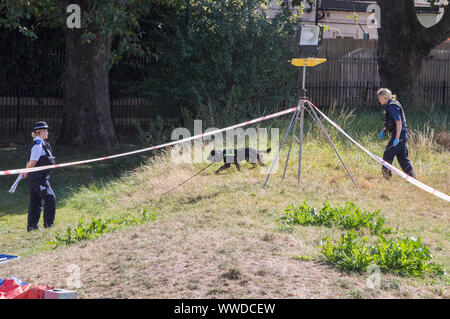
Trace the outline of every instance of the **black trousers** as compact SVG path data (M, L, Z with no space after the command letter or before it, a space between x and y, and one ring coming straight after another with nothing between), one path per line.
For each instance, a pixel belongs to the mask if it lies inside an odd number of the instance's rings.
M28 183L30 187L30 200L28 214L28 228L36 228L38 225L40 217L43 204L44 202L44 226L48 226L53 225L55 217L56 209L56 197L52 189L48 179L44 176L30 173L28 179Z
M408 175L412 175L413 169L411 162L408 157L408 151L407 146L408 134L404 131L402 131L399 139L401 140L397 146L393 148L393 142L395 138L395 135L392 136L389 142L383 155L383 159L390 164L392 164L395 157L396 157L403 171ZM384 176L389 177L393 175L390 170L382 166L382 172Z

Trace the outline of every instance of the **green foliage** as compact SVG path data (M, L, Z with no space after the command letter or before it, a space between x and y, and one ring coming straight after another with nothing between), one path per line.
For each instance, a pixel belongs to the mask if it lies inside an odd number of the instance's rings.
M60 77L62 72L64 59L62 57L64 42L64 34L63 30L53 30L42 28L36 31L37 39L32 40L16 32L5 32L0 27L0 42L9 44L0 46L0 83L2 87L7 87L15 85L23 86L28 85L28 91L36 97L39 102L39 96L54 96L55 80ZM52 86L47 88L48 83L52 83ZM39 85L38 89L33 86ZM14 47L13 52L10 47Z
M346 234L342 234L339 241L333 244L328 237L324 239L325 243L321 247L322 254L334 265L339 269L347 271L365 272L370 265L374 264L378 266L381 271L407 276L421 276L427 273L431 275L440 276L444 274L443 267L437 264L428 262L432 257L429 248L423 245L421 239L415 239L405 236L394 239L389 239L379 236L375 245L368 244L368 238L364 236L361 240L357 240L358 236L356 232L352 230Z
M321 247L321 251L327 259L339 269L349 271L353 271L362 272L366 271L368 266L372 263L372 259L370 250L367 246L368 237L364 237L361 241L357 241L357 234L353 229L346 234L342 234L340 240L334 246L330 241L328 237L323 240L327 241Z
M347 19L352 19L355 24L357 24L357 20L358 16L355 12L354 14L346 16Z
M166 136L164 134L165 130L164 121L161 116L157 114L152 124L145 128L142 127L140 122L136 121L133 126L136 130L136 140L140 142L141 144L146 145L155 145L166 142L165 141Z
M143 210L138 218L132 214L126 216L111 218L104 221L101 219L93 219L85 225L82 219L73 230L69 225L67 228L65 237L57 232L55 232L55 239L49 242L55 248L62 245L70 245L77 242L96 238L105 233L114 231L122 226L137 225L146 223L155 220L156 216L155 212L150 213L146 210Z
M419 276L427 272L434 275L444 275L444 270L440 265L433 263L425 264L426 261L431 260L432 256L429 248L423 245L421 238L416 239L408 236L403 236L394 240L389 240L380 236L377 245L375 246L374 261L380 266L383 271L389 271L396 274L416 276Z
M284 211L287 214L280 219L289 224L299 224L304 226L309 225L321 225L329 227L335 226L341 229L350 230L358 230L362 228L367 228L373 234L388 234L393 231L389 228L385 228L384 225L385 221L384 217L379 216L379 210L372 212L363 212L352 203L348 202L345 207L333 206L326 202L318 212L315 207L308 206L305 201L297 208L294 203L287 207Z
M246 118L254 118L295 103L298 70L287 62L298 53L294 38L299 16L291 13L288 3L282 0L282 10L275 19L269 20L267 16L267 0L226 0L222 1L200 0L169 0L163 1L125 0L101 1L87 0L87 8L81 8L82 39L87 44L98 35L111 37L113 41L110 59L111 99L130 96L144 98L152 105L151 116L159 114L164 122L164 134L180 125L188 126L196 117L202 119L205 127L219 127ZM0 77L4 77L5 82L12 78L20 84L24 73L31 83L55 83L62 77L65 22L67 14L64 7L49 0L39 0L27 2L9 0L4 4L0 4L0 28L5 27L11 31L3 33L6 43L13 43L23 54L11 56L7 46L0 48ZM23 30L19 38L17 30Z
M324 238L321 248L322 254L334 265L339 269L347 271L365 272L370 265L377 265L381 271L407 276L421 276L427 273L438 276L445 274L442 266L428 261L432 258L429 248L423 245L421 238L416 239L403 235L399 235L393 239L387 239L383 235L392 233L392 229L384 227L385 218L379 216L379 211L369 212L362 212L352 203L347 203L345 207L333 207L328 202L318 211L304 202L298 208L293 204L283 211L287 214L280 219L288 224L312 225L316 226L321 225L329 227L335 226L341 229L349 230L347 234L342 234L338 242L332 243L328 237ZM363 228L368 228L372 234L377 236L376 244L371 245L367 236L358 239L357 231Z
M194 117L204 120L204 126L212 126L219 127L243 118L251 118L272 111L284 103L290 105L294 101L287 101L286 97L295 96L296 70L287 62L298 53L294 39L296 23L292 16L285 11L272 21L268 19L262 5L264 1L248 0L237 1L231 0L218 1L200 0L190 0L189 5L177 6L170 2L153 4L149 15L143 18L141 25L146 31L143 40L151 45L152 50L157 58L155 62L142 68L131 66L140 76L141 81L133 87L123 88L123 94L136 94L149 100L155 105L155 112L168 118L180 113L188 124ZM116 68L113 72L118 73L121 68Z
M294 260L303 261L309 261L313 260L313 257L304 255L296 255L292 256L293 261Z
M100 36L116 38L116 48L111 57L111 62L115 64L124 54L131 55L135 54L150 55L148 50L140 40L142 33L140 29L139 19L144 15L149 14L150 2L160 2L158 1L136 0L88 0L80 3L81 11L81 19L82 39L84 43L90 43L95 37ZM70 15L66 11L66 6L71 3L64 1L40 0L26 1L8 0L0 2L0 28L5 27L11 30L17 30L24 35L30 38L37 38L37 31L39 27L56 28L65 28L66 18Z

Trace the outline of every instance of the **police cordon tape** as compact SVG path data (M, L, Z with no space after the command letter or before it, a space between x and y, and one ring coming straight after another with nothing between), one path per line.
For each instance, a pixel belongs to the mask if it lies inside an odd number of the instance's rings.
M249 125L260 122L294 112L297 107L293 107L285 110L252 120L248 121L225 128L209 132L167 143L138 150L114 155L103 157L87 160L52 165L42 166L31 168L18 169L6 170L0 171L0 176L5 175L14 175L23 173L27 173L50 169L57 168L86 164L101 161L122 157L145 152L154 150L170 146L187 142L192 140L209 136L226 131Z
M245 126L260 122L294 112L298 106L252 120L248 121L225 128L205 133L179 140L142 149L134 151L103 157L88 160L73 162L30 168L20 169L4 170L0 171L0 176L34 172L43 170L73 166L85 164L122 157L154 150L190 141ZM384 166L399 176L416 186L450 203L450 196L447 195L432 188L409 176L383 160L363 147L352 138L338 125L331 120L314 105L311 103L315 110L319 112L326 120L371 157Z
M315 110L320 114L332 125L366 153L378 162L402 178L421 189L426 191L450 203L450 196L438 191L427 185L417 180L396 168L379 157L366 149L358 143L351 137L338 125L331 120L314 105L311 103Z

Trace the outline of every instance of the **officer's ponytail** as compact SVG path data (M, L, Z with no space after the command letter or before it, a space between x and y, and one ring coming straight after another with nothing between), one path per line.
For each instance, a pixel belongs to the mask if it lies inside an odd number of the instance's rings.
M389 98L393 100L397 100L397 96L393 94L392 93L389 89L385 88L380 88L377 92L377 97L383 96Z
M31 134L31 135L33 139L37 137L39 134L39 132L42 130L35 130L37 131L33 131Z

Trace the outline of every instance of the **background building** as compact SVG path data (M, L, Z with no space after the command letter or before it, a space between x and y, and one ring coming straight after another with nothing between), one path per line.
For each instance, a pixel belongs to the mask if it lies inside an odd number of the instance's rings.
M322 24L328 27L324 34L324 38L341 38L364 39L378 39L377 29L368 11L369 5L376 5L376 1L346 0L317 0L313 5L309 5L306 1L303 1L305 6L303 20L305 24ZM424 0L416 0L415 3L417 15L419 20L424 26L429 27L438 22L443 13L443 9L438 7L433 8ZM269 17L274 17L281 9L273 2L270 6ZM298 10L298 6L292 8L293 13ZM440 2L445 3L445 1Z

